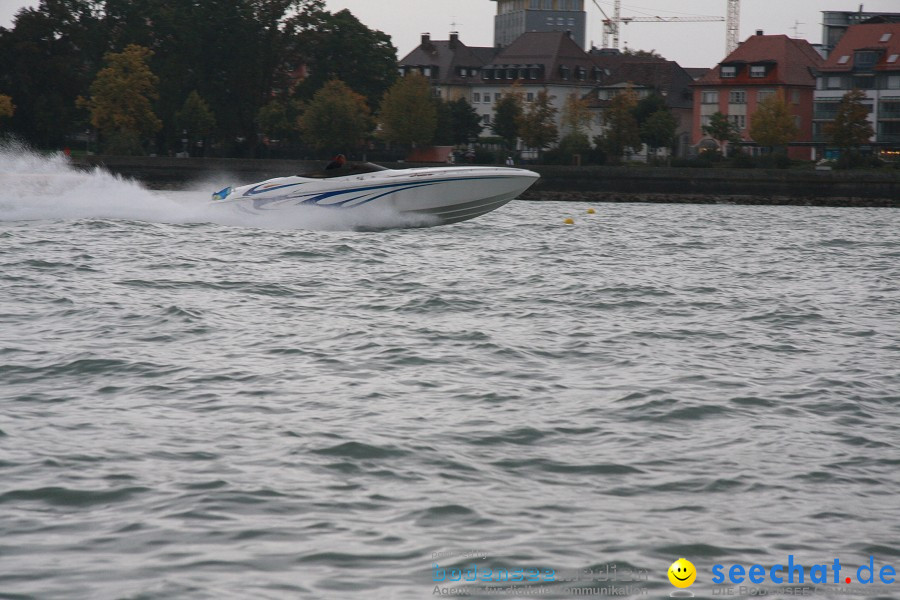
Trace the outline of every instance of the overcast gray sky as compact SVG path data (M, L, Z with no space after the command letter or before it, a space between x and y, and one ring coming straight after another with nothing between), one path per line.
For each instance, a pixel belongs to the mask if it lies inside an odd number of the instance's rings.
M491 0L326 0L327 9L334 11L347 8L369 27L390 34L401 58L417 45L421 32L430 32L434 39L446 39L450 30L455 28L466 45L489 46L493 44L493 18L497 3ZM686 67L712 67L725 56L725 24L721 22L707 23L634 23L623 27L622 41L630 48L656 51ZM821 43L821 10L858 10L860 2L844 0L743 0L741 4L741 40L761 29L768 34L782 34L804 38L813 43ZM688 16L692 15L725 16L727 0L622 0L622 16ZM16 11L23 6L34 6L38 1L18 0L0 0L0 26L10 27ZM602 31L601 14L591 1L587 0L588 24L588 41L600 45ZM900 0L863 0L864 10L900 12ZM613 0L597 0L606 12L611 13Z

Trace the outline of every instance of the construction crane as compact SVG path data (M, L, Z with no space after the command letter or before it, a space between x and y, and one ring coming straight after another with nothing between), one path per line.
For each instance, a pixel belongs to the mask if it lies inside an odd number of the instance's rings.
M614 0L612 18L607 14L600 5L597 0L593 0L594 5L599 9L604 18L603 23L603 34L602 43L605 48L619 48L620 34L620 25L635 22L721 22L726 21L726 53L730 54L737 46L739 42L739 22L740 0L727 0L727 18L714 16L666 17L655 16L645 17L621 17L621 0ZM612 45L610 45L610 37L612 37Z

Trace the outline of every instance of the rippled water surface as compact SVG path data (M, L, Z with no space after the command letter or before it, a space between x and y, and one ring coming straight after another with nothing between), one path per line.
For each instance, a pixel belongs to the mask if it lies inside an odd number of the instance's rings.
M573 597L568 573L600 573L607 568L647 570L630 592L663 598L673 590L665 571L681 555L697 565L696 597L712 595L712 565L800 563L853 565L900 565L900 303L900 212L888 209L620 204L595 206L517 201L475 221L444 227L357 233L309 214L287 223L216 223L200 210L207 192L155 192L97 173L35 187L6 183L0 196L0 598L434 598L439 569L535 568L559 573L540 597ZM487 598L501 595L446 580L438 586ZM883 598L900 598L900 583L864 590ZM59 176L65 167L38 161L32 167Z

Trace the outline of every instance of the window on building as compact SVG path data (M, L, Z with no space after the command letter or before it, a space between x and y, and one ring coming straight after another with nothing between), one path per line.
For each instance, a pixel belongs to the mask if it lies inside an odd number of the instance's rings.
M494 97L495 102L500 100L502 96L502 94L500 93L496 93L495 92Z
M491 69L484 69L482 72L482 79L491 79L493 75L493 73Z
M729 115L728 118L736 127L737 129L741 130L745 130L746 120L746 115Z
M827 86L826 84L827 89L842 89L842 78L839 76L832 76L827 78Z
M704 90L701 94L701 104L718 104L719 100L719 95L718 91L714 90Z
M892 33L887 32L889 33L884 33L881 37L879 41L883 43L887 42L891 39L892 35Z
M900 75L891 75L887 77L887 89L900 89Z
M472 103L480 103L481 101L481 94L478 92L473 92L472 97Z
M711 115L701 115L700 122L701 126L704 127L709 125L711 121Z
M533 102L534 100L534 93L532 92L528 92L526 95L526 101L529 102Z
M762 102L762 101L775 96L775 90L771 89L761 89L757 91L757 102Z
M857 68L868 68L874 66L878 59L879 53L872 51L856 51L854 57L854 66Z
M742 90L733 90L729 92L729 104L746 104L746 91Z
M422 72L422 74L426 77L430 77L433 70L429 67L423 67Z
M507 69L506 72L506 78L507 80L511 80L515 79L516 75L516 69Z
M888 57L887 62L890 63L896 63L900 57L900 54L892 54Z
M800 91L798 90L792 90L791 95L791 102L794 104L799 104L800 102Z
M732 78L736 77L736 66L722 66L720 69L720 74L722 78Z
M489 125L491 121L491 116L490 114L486 114L482 116L482 120L484 124Z
M766 76L767 69L765 65L752 65L750 69L750 76L753 78L761 78Z
M862 89L874 89L875 85L875 77L871 76L858 76L853 78L853 84L855 88Z
M839 58L838 63L839 64L844 65L842 64L847 64L849 61L849 55L844 55Z

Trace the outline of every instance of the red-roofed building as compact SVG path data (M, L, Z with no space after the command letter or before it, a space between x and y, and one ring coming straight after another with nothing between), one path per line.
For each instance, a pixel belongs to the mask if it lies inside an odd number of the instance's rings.
M744 144L756 150L748 132L759 101L781 92L790 106L799 129L798 137L787 147L790 158L809 160L813 158L813 97L816 83L815 72L824 62L821 56L807 41L782 35L764 35L759 31L744 42L713 69L694 83L694 109L692 139L695 145L705 138L701 128L707 124L714 113L719 112L727 116L740 132Z
M869 118L876 136L871 140L874 147L884 155L895 160L900 157L900 23L870 23L850 26L819 70L815 95L814 132L816 140L822 143L820 151L825 152L824 126L835 117L840 100L846 92L855 89L863 91L866 96L865 104L870 108Z

